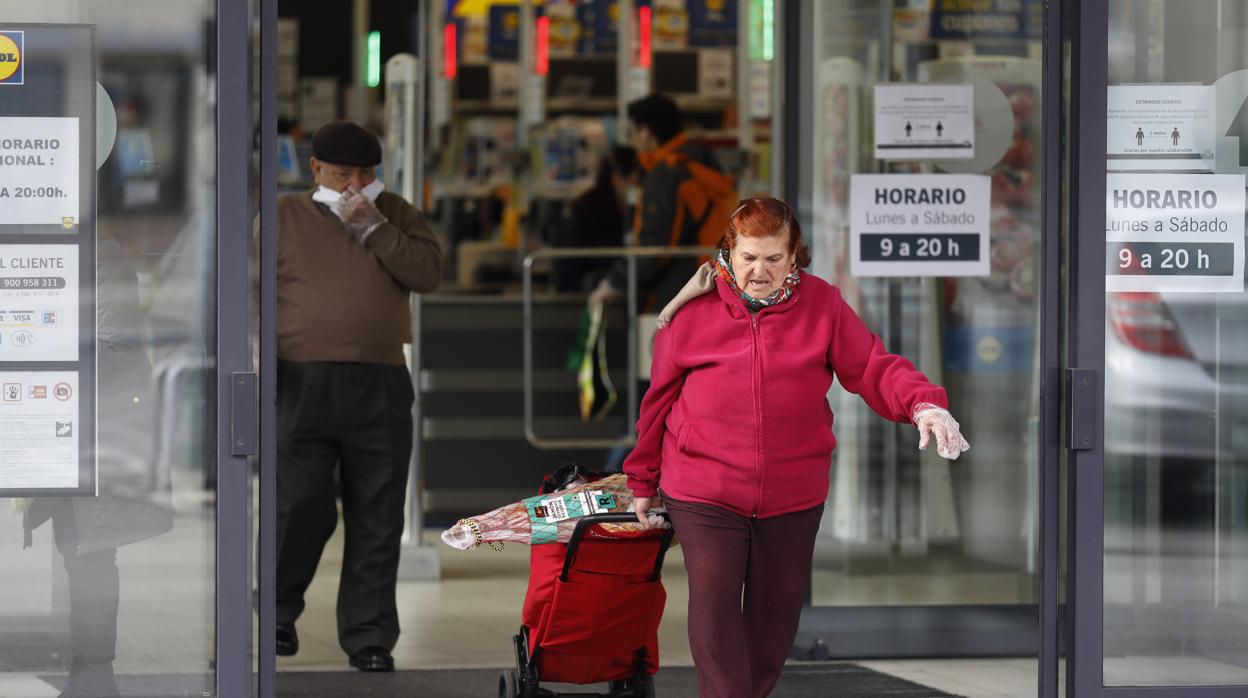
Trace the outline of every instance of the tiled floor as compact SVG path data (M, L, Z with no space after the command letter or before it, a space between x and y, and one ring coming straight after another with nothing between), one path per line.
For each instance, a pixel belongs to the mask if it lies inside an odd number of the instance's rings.
M857 662L864 666L953 694L970 698L1034 698L1037 694L1037 664L1034 658L983 660L893 660Z
M514 662L510 637L516 632L527 581L528 547L509 544L500 554L484 548L464 553L439 545L444 576L440 582L401 581L397 598L404 632L393 653L400 668L503 667ZM968 698L1031 698L1036 695L1036 665L1034 659L999 660L862 661L862 665ZM298 656L278 659L279 671L344 670L347 660L337 645L334 623L334 605L340 561L340 539L336 536L326 551L321 568L308 595L308 607L298 625L302 647ZM686 667L692 664L686 632L687 584L679 547L673 548L664 565L664 578L669 600L660 629L661 664Z
M172 532L122 549L117 558L122 572L122 599L119 615L117 673L205 674L212 654L212 530L210 509L182 508ZM510 544L501 554L485 549L463 552L448 548L429 535L442 561L442 580L435 582L402 581L397 592L403 631L394 653L400 668L500 668L513 663L511 636L516 632L527 581L529 548ZM7 593L0 596L0 633L14 630L13 622L24 618L62 627L65 621L64 573L46 528L36 532L34 548L22 551L19 536L0 536L0 559L5 560L4 587ZM891 660L859 662L868 667L968 698L1032 697L1036 695L1036 661L1032 658L992 660ZM298 625L302 647L298 656L278 659L279 671L346 671L346 658L337 645L334 608L342 540L336 535L325 552L319 573L307 596L308 608ZM1106 663L1107 681L1129 681L1138 685L1179 681L1201 684L1248 681L1244 670L1195 658L1110 658ZM687 583L679 547L671 550L663 571L669 600L660 630L661 663L668 666L692 665L686 634ZM0 667L0 698L46 698L57 693L37 676L52 670L46 667ZM889 596L907 591L902 587L872 590L858 577L851 579L826 579L827 584L859 584L863 593ZM999 580L983 580L968 574L957 580L961 586L1002 586Z

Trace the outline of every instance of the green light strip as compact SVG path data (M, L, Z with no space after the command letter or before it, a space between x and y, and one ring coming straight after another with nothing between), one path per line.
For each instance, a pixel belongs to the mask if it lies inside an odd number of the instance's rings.
M763 45L762 52L764 61L772 61L774 57L774 0L763 0L762 6L763 34L762 41Z
M380 83L381 66L380 63L380 31L373 31L368 34L367 41L367 85L370 87L377 87Z

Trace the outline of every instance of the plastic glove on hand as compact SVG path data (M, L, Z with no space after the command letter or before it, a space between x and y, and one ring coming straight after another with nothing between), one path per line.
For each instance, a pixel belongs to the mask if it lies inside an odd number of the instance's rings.
M937 453L948 460L956 460L962 452L969 450L969 444L960 431L960 426L948 410L928 403L923 403L915 407L913 421L920 433L919 450L926 450L932 435L936 438Z
M651 508L658 503L658 497L635 497L633 501L633 511L642 527L647 528L655 527L653 517L648 514Z
M362 242L374 229L387 221L386 217L380 212L368 198L353 188L349 188L343 195L339 204L344 224L356 239Z
M713 290L715 276L711 263L707 262L700 266L692 277L669 303L662 310L658 315L656 323L659 329L667 327L680 307L697 297Z

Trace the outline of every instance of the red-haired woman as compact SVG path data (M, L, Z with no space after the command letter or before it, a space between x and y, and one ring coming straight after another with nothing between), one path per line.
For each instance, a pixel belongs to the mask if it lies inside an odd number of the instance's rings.
M832 285L803 271L811 261L795 216L788 204L770 197L747 198L733 214L716 256L675 300L680 311L664 313L669 324L656 334L650 387L641 404L637 446L624 464L639 520L662 499L679 534L689 579L689 634L701 695L726 698L767 696L776 682L793 641L810 578L813 546L829 487L830 456L835 444L827 395L834 376L886 419L917 425L922 449L934 435L940 455L952 460L969 447L948 410L945 389L933 384L905 358L888 353L877 336L869 331Z

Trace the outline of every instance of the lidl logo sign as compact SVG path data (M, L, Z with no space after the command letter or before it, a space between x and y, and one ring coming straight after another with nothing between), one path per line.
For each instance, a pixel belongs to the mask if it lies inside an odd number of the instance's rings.
M22 85L24 81L23 55L24 51L24 31L0 31L0 85Z

